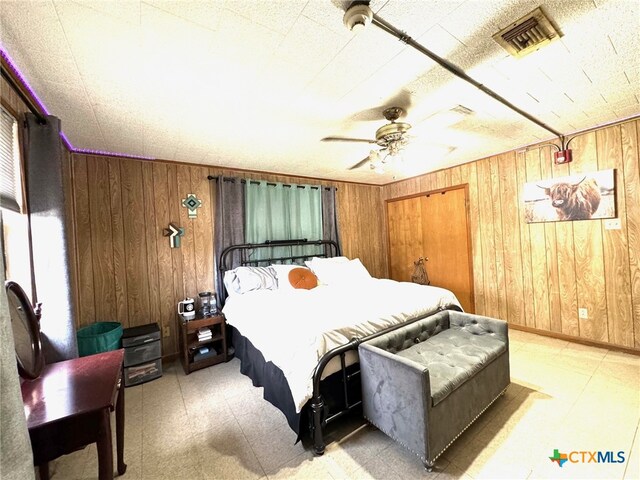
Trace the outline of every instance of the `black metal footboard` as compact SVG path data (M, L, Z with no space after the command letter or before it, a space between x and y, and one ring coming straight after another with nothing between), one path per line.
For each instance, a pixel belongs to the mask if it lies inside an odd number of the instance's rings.
M363 337L357 337L345 344L331 350L323 355L315 368L313 376L313 396L305 406L302 412L310 410L309 428L314 445L314 450L317 455L322 455L325 449L324 436L324 428L330 423L342 417L361 405L361 400L350 398L349 384L351 380L359 378L360 372L358 368L354 369L346 367L345 352L358 349L359 344L446 309L462 311L457 305L451 305L410 321L394 325L374 334ZM335 241L295 239L293 240L274 240L259 244L232 245L224 249L220 255L218 266L219 274L217 280L220 286L219 292L222 297L227 293L221 281L225 272L240 265L266 265L285 262L297 263L315 257L333 257L341 254L339 245ZM340 355L342 369L335 374L341 374L343 402L341 408L332 413L321 392L321 380L324 370L330 361ZM285 394L286 400L282 400L272 387L265 397L285 414L290 425L300 438L303 433L300 428L293 428L299 419L293 402ZM290 255L278 255L265 258L252 259L253 250L262 249L305 246L316 246L320 249L315 252L295 254L293 249ZM259 374L242 371L251 377L255 385L264 381L264 373ZM257 362L261 365L266 364L263 357ZM283 378L280 371L275 373L278 378ZM326 397L331 403L333 394Z
M359 399L353 403L349 403L348 385L349 381L360 374L360 369L350 373L347 372L345 357L346 352L357 349L361 343L381 336L389 332L423 319L444 310L450 310L463 311L456 305L449 305L427 315L406 322L391 326L373 334L363 337L355 337L349 342L333 349L324 354L319 361L314 371L313 378L313 395L311 399L311 405L310 433L313 440L315 454L322 455L326 446L324 440L324 428L330 423L340 418L361 405L362 401ZM324 370L330 361L337 356L340 356L344 399L343 408L335 412L327 412L320 388L321 381Z

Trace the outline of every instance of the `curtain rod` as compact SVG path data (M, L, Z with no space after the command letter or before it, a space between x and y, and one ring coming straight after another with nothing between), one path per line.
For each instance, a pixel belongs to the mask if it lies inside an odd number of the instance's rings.
M312 189L318 189L322 188L328 190L330 190L332 187L319 185L319 186L308 185L284 184L283 182L282 186L288 188L292 188L294 187L303 189L307 186ZM234 182L238 180L242 183L248 183L258 185L263 182L252 180L240 179L233 177L223 177L224 181L230 182ZM215 180L217 181L219 177L208 175L207 178L209 180ZM266 186L277 186L277 184L272 182L266 182Z
M43 124L47 123L45 116L40 112L31 99L27 96L16 82L13 77L9 72L4 66L5 65L0 65L0 72L2 77L6 80L16 93L23 102L36 117L39 124Z

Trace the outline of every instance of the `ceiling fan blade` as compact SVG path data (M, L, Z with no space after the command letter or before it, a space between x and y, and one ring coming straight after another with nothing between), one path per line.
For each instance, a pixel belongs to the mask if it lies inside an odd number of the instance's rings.
M411 93L404 89L402 89L384 102L390 107L398 107L404 110L404 114L400 118L404 118L410 111L415 99Z
M361 167L367 164L370 160L369 156L366 157L354 165L349 168L349 170L353 170Z
M375 121L379 122L384 120L382 113L385 107L377 106L378 107L371 108L358 112L354 114L348 119L346 123L349 124L356 121L364 121L368 122Z
M416 142L410 143L402 150L411 158L420 158L424 156L434 155L440 157L445 157L454 151L456 147L439 143L420 141Z
M356 138L342 137L325 137L320 140L323 141L333 141L352 142L371 143L375 144L376 142L375 140L365 139Z

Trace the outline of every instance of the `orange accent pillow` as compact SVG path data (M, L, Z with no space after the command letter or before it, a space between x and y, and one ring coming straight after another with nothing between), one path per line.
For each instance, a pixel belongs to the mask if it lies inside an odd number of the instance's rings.
M318 284L318 279L316 275L310 270L306 268L301 267L299 268L294 268L289 272L288 277L290 284L296 289L307 289L307 290L315 288Z

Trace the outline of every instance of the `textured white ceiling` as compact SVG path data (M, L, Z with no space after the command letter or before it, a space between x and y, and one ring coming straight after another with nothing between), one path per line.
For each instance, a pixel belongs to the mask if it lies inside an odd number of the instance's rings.
M75 147L182 161L344 180L380 183L446 167L549 138L553 135L514 113L372 25L356 36L342 25L344 4L339 0L223 0L213 1L129 0L0 1L0 45L10 55L50 111L62 119L63 129ZM640 114L640 2L636 0L422 0L373 0L370 5L376 13L436 53L454 62L475 78L557 130L567 133ZM414 140L403 166L380 176L367 168L347 170L369 153L369 144L320 142L326 136L372 137L384 121L381 110L394 105L406 106ZM540 5L565 35L560 40L522 59L511 58L490 36ZM471 117L457 118L442 113L460 104L476 112ZM446 156L433 143L456 147Z

